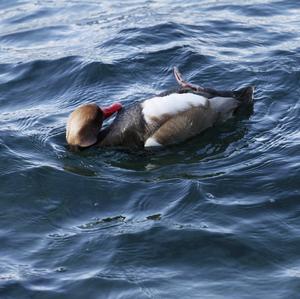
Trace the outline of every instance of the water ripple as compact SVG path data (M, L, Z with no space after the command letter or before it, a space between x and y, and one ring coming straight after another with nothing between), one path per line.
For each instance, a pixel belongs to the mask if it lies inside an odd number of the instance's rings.
M0 3L0 54L3 59L0 65L0 271L0 292L3 298L83 298L232 298L297 298L299 291L299 204L299 94L300 64L299 3L291 0L253 0L244 4L237 1L175 1L128 1L125 5L120 2L98 1L26 1L5 1ZM75 153L69 151L65 139L65 122L70 112L81 103L92 102L104 105L120 100L125 106L177 86L171 70L176 64L190 82L220 89L234 89L251 84L256 86L254 112L249 116L240 116L181 144L159 151L100 150L96 149Z

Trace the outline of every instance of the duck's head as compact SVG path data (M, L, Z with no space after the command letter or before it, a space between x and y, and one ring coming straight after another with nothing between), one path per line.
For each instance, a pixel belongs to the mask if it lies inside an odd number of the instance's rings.
M108 107L101 108L96 104L86 104L79 107L72 112L69 117L67 122L66 131L66 139L68 144L73 148L84 148L89 147L93 145L97 142L99 133L102 126L103 121L122 108L122 105L119 103L115 103Z

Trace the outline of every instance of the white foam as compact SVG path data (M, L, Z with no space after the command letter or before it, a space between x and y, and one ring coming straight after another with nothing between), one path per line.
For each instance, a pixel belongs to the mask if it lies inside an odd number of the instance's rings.
M187 110L193 107L201 106L205 106L209 103L206 98L202 96L189 93L177 94L179 93L174 93L167 96L161 97L154 97L143 102L142 104L143 110L143 114L145 119L148 124L152 122L151 118L158 118L166 114L172 115L176 115L176 114Z
M156 147L163 146L159 143L158 143L156 139L152 137L151 137L147 139L144 145L144 147Z

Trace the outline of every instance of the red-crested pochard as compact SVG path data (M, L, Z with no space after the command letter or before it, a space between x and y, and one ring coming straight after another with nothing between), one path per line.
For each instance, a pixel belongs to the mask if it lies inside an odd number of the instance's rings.
M177 68L174 68L175 77L180 86L178 89L172 92L167 92L149 99L134 104L125 108L121 104L117 103L105 108L101 108L95 104L88 104L81 106L71 113L67 122L66 137L68 144L73 148L85 148L93 145L101 147L122 147L133 148L137 147L142 148L166 146L172 144L179 143L200 133L218 122L223 122L232 116L234 112L241 107L249 107L253 102L253 94L254 88L251 86L234 91L220 91L191 84L185 81L182 77ZM101 130L103 120L114 114L115 112L119 112L111 125Z

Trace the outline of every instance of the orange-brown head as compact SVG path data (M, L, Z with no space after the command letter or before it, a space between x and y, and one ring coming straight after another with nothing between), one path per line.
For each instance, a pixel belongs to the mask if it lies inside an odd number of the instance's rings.
M88 147L96 143L98 139L98 135L102 126L103 120L110 116L115 112L120 110L122 107L120 103L116 103L108 107L101 109L98 105L94 104L86 104L81 106L76 109L71 113L67 122L66 131L66 138L67 142L70 146L75 148L79 147L83 148Z

